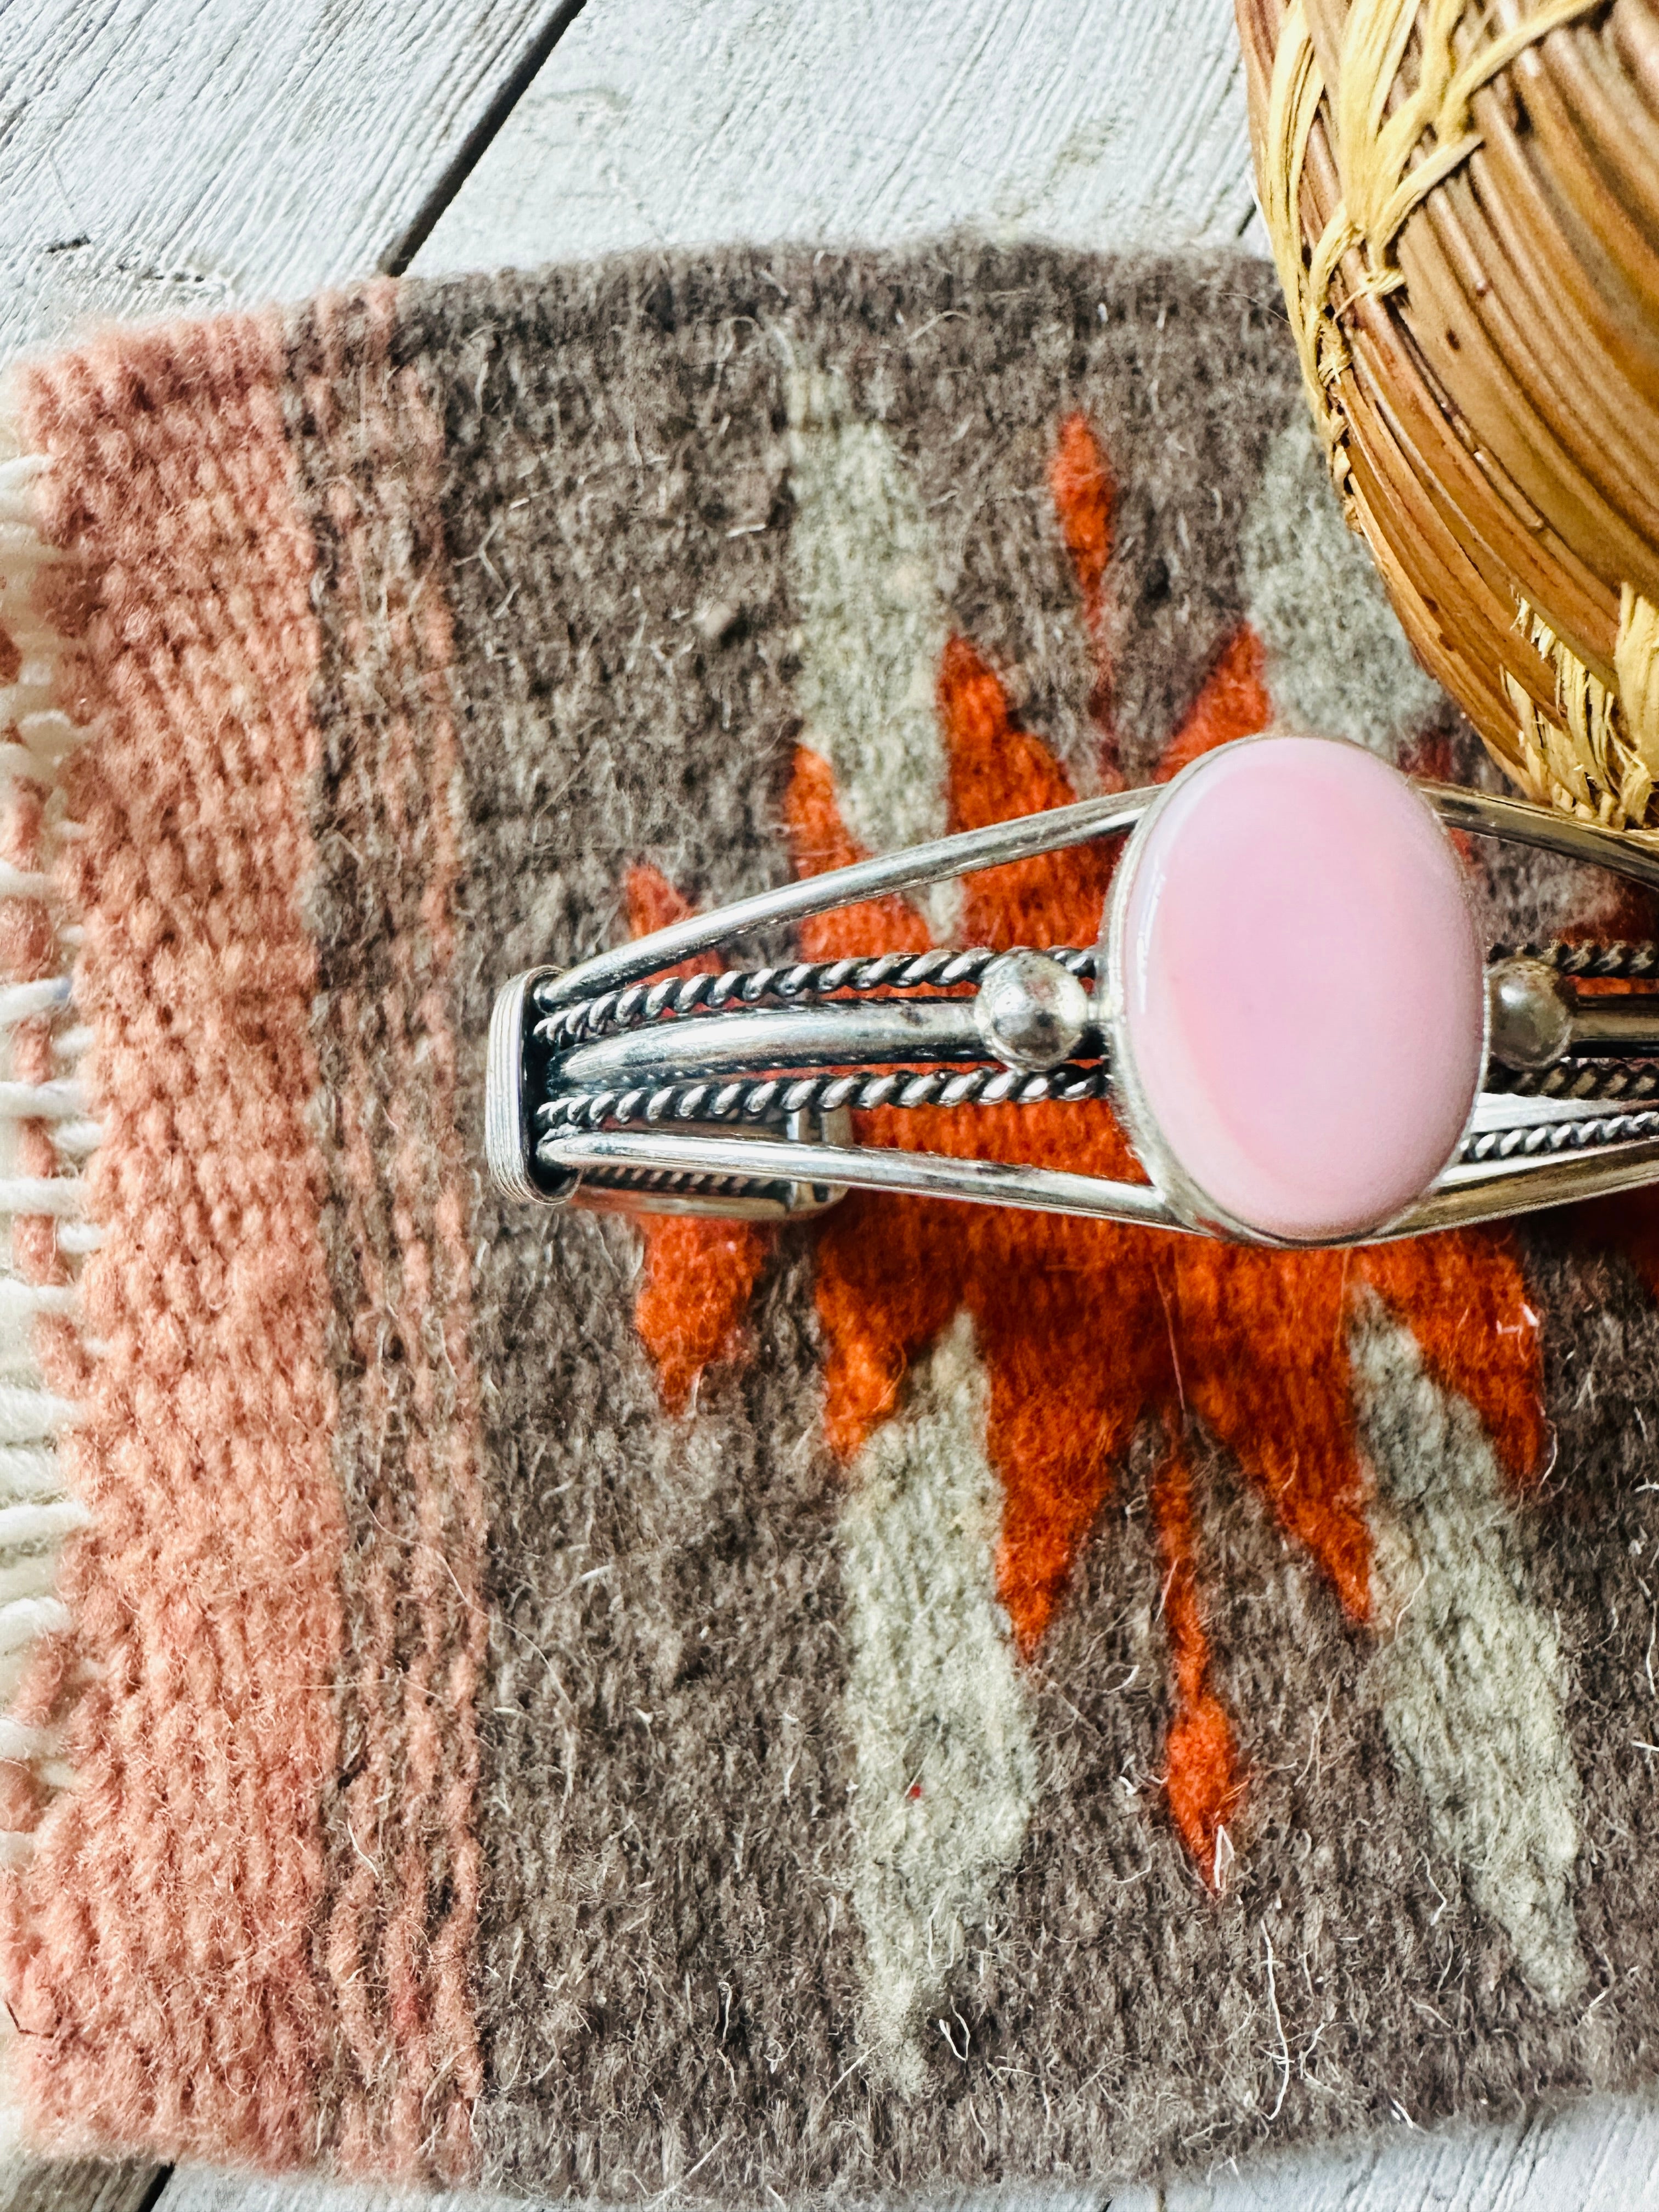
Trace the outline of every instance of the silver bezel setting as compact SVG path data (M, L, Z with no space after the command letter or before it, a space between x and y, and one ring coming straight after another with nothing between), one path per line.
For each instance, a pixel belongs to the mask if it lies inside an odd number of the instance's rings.
M1164 1131L1146 1097L1133 1048L1122 987L1127 913L1135 883L1160 818L1182 792L1225 753L1263 742L1272 732L1198 756L1158 792L1127 839L1113 878L1103 925L1096 993L1097 1016L1109 1041L1113 1097L1132 1149L1182 1224L1200 1233L1283 1249L1322 1249L1330 1238L1285 1237L1247 1223L1218 1203L1186 1168ZM1489 1070L1491 1014L1488 995L1482 992L1479 1071L1470 1111L1435 1176L1404 1206L1338 1241L1352 1243L1385 1238L1411 1216L1459 1157L1474 1126ZM1425 800L1424 811L1450 849L1443 821ZM1466 883L1463 896L1473 918L1473 902Z

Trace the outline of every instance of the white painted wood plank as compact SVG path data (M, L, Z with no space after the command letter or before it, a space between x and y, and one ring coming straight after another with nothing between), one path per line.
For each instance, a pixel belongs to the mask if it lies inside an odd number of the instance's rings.
M560 43L415 259L420 274L585 257L629 248L760 240L893 244L967 225L996 236L1039 236L1092 247L1262 240L1253 215L1243 76L1229 0L594 0Z
M0 2161L0 2212L143 2212L153 2202L155 2170L138 2163L76 2160L52 2162L12 2158Z
M373 270L392 253L526 59L572 12L557 0L0 0L0 356L61 336L94 315L166 313L292 295Z
M1650 2097L1603 2097L1529 2121L1433 2134L1401 2130L1368 2147L1308 2154L1216 2176L1206 2185L1182 2185L1166 2193L1163 2212L1578 2212L1586 2206L1617 2208L1619 2212L1659 2212L1659 2102Z

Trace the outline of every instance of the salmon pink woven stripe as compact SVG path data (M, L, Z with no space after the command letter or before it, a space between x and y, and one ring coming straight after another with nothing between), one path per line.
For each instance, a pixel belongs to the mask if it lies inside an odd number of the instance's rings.
M335 1395L324 1357L329 1291L319 1231L323 1170L307 1120L318 1078L308 1022L317 969L299 906L313 855L302 793L317 749L307 702L319 649L308 597L314 556L293 498L281 413L282 332L272 321L240 318L112 338L29 375L24 433L48 459L42 526L76 556L76 587L53 611L72 647L64 707L90 727L69 786L81 833L69 847L63 887L84 933L74 988L90 1035L82 1072L103 1138L87 1174L88 1212L103 1237L82 1278L88 1346L81 1421L63 1444L68 1480L92 1517L65 1556L60 1591L71 1615L75 1693L66 1743L76 1780L41 1824L33 1857L0 1891L0 1984L18 2024L20 2081L32 2130L43 2142L283 2162L313 2154L331 2012L311 1949L325 1876L320 1799L337 1759L331 1688L342 1644L343 1505L330 1462Z

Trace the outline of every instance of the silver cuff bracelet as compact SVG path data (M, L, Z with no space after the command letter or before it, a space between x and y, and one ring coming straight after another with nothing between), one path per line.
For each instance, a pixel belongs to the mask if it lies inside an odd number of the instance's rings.
M684 921L562 971L542 967L514 978L496 997L489 1042L485 1136L489 1170L502 1194L544 1205L775 1219L819 1212L854 1188L1028 1208L1287 1246L1353 1244L1486 1221L1638 1186L1659 1176L1659 948L1645 944L1481 947L1452 831L1537 847L1659 890L1659 850L1633 836L1520 800L1401 775L1356 747L1328 740L1269 737L1201 757L1170 785L1094 799L836 869ZM931 951L686 974L679 963L807 917L1085 843L1127 836L1097 945ZM1085 1103L1109 1099L1149 1181L1143 1182L860 1143L852 1117L870 1109Z

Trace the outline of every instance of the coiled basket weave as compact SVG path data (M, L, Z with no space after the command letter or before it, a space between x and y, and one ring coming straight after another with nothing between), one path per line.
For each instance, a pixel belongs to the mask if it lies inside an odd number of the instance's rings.
M1237 0L1260 193L1312 400L1349 519L1366 536L1418 655L1461 702L1496 758L1528 795L1639 833L1659 834L1659 3L1642 0Z

